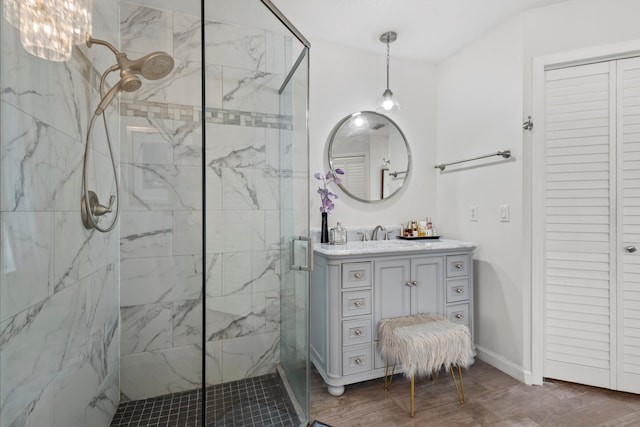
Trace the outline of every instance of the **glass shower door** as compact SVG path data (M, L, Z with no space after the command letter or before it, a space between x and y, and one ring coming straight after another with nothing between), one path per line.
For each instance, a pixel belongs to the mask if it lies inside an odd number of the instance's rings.
M309 60L308 49L304 47L287 77L280 90L280 115L291 119L290 126L280 131L280 162L281 166L280 199L281 218L280 229L282 246L281 263L281 318L280 341L280 363L289 386L290 395L300 418L300 426L306 425L309 418L309 377L310 373L309 350L309 291L309 272L313 265L312 254L313 248L309 236L309 180L307 114L308 108L308 74Z

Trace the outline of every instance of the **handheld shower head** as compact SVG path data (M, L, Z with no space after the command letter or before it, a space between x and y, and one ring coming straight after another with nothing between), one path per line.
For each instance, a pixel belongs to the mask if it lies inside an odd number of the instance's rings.
M141 82L139 78L134 74L125 72L121 72L121 80L109 90L105 96L101 100L96 110L95 114L98 115L102 114L118 92L123 91L128 92L132 92L138 90L141 86Z

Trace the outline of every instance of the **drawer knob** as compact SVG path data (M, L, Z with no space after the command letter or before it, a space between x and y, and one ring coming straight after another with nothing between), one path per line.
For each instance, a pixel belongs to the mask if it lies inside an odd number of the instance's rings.
M455 266L455 268L459 270L463 269L463 264L461 263L456 263Z
M354 363L358 365L361 365L363 362L361 358L360 357L356 357L354 360Z
M361 336L362 334L362 330L360 329L356 329L355 328L354 333L357 336Z
M455 289L455 292L459 294L462 294L463 293L463 289L459 287Z
M355 274L354 272L354 277L357 279L361 279L363 275L361 274L363 273L357 272Z
M411 287L412 285L412 281L407 281L405 284L406 286Z
M354 302L354 306L356 307L360 307L362 306L362 302L359 300L355 300Z
M463 317L464 316L460 313L458 313L455 315L456 319L462 319Z

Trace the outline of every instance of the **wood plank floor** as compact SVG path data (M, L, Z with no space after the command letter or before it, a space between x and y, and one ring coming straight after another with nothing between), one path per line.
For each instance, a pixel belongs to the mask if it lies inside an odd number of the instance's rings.
M311 418L335 427L372 426L572 426L578 427L603 426L640 426L640 395L624 393L558 381L548 381L542 386L527 386L478 359L475 364L463 374L466 402L463 406L458 403L452 379L442 373L434 381L423 379L416 381L415 402L415 419L409 417L410 400L408 380L398 375L394 378L391 390L384 393L381 379L347 386L343 396L333 397L328 394L321 378L314 369L312 373L311 392Z

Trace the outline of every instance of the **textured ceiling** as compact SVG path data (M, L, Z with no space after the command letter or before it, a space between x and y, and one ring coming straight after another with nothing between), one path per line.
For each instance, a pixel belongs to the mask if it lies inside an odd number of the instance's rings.
M511 16L528 9L561 2L566 0L271 0L313 45L313 41L325 41L376 52L385 52L385 47L379 40L380 34L391 30L398 32L398 40L391 45L391 55L437 62L456 52L477 37Z

